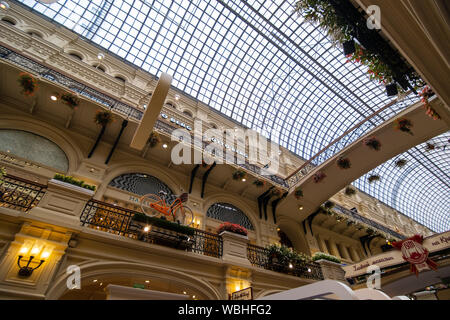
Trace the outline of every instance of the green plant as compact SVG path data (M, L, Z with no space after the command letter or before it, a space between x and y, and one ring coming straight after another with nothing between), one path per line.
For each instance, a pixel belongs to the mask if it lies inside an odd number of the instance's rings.
M339 159L338 157L337 163L338 167L342 169L349 169L351 167L351 163L349 159L350 158L341 157Z
M381 147L381 143L380 142L377 138L373 137L371 137L363 140L364 145L365 145L372 149L376 151L379 151Z
M319 171L318 172L314 174L313 179L314 182L317 183L321 182L326 176L325 172Z
M294 195L297 199L301 199L299 198L303 197L303 192L299 186L295 191Z
M350 196L356 194L356 190L353 188L349 186L347 188L346 186L345 193L346 195Z
M233 173L232 178L235 180L241 180L246 178L247 174L246 172L241 170L238 170Z
M22 89L21 93L25 95L26 96L32 96L37 89L38 88L37 84L37 80L30 74L24 72L19 74L18 82Z
M287 265L290 263L295 263L310 262L311 258L303 253L299 253L288 247L284 245L274 244L266 246L267 254L270 262L275 263Z
M89 184L84 183L84 181L76 179L71 176L68 176L60 174L55 174L55 175L53 178L53 179L68 183L74 185L90 190L94 191L96 190L96 186L92 185L87 185Z
M195 234L195 229L187 226L181 225L177 223L162 219L156 217L152 217L148 216L143 213L135 213L132 219L136 221L146 223L153 226L173 231L191 236Z
M94 120L96 124L103 126L105 126L109 124L109 123L113 121L113 115L111 111L109 110L98 110L96 113Z
M407 160L405 159L400 159L396 161L395 162L395 166L400 168L404 167L407 163Z
M328 200L328 202L327 200L324 204L324 208L328 210L330 210L335 206L335 202L334 204L333 202Z
M256 179L253 183L255 186L259 187L263 187L265 185L265 181L263 180Z
M405 118L401 118L396 120L396 126L395 124L396 129L409 134L413 135L411 128L413 125L411 121Z
M80 99L75 96L75 95L68 93L67 94L63 94L61 97L62 102L68 106L74 109L80 104Z
M330 255L326 253L320 252L316 252L312 258L312 261L325 260L331 261L337 263L341 264L341 260L338 258L332 255Z
M152 131L149 137L148 142L150 147L152 148L158 145L161 141L161 139L159 135L160 134L155 131Z

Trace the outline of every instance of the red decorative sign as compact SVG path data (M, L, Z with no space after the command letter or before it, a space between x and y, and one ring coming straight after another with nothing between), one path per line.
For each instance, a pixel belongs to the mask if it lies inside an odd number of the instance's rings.
M418 273L422 271L432 269L436 271L437 265L435 262L428 258L429 252L422 244L423 242L423 236L419 235L416 235L412 237L402 241L392 243L393 247L401 250L403 259L411 264L411 272L414 272L418 277Z

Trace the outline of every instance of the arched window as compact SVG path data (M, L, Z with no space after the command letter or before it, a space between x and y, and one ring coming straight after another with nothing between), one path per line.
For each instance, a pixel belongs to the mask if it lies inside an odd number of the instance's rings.
M56 169L62 172L67 172L68 168L68 158L62 149L53 142L43 137L30 132L10 129L0 129L0 151L24 159L49 167Z
M172 190L163 182L157 178L153 176L141 173L128 173L119 176L113 179L109 184L109 186L113 187L132 193L139 195L144 195L149 193L158 195L161 190L167 193L169 199L174 196Z
M16 25L17 22L12 18L10 17L4 17L1 19L4 23L5 22L11 25Z
M238 224L250 230L255 230L251 222L247 216L238 208L228 203L214 203L207 211L207 217L208 217L222 221L227 222Z
M68 56L70 56L78 60L82 61L83 59L79 54L72 52L68 54L70 55Z
M184 110L183 113L184 114L188 116L189 117L193 117L192 113L190 111Z

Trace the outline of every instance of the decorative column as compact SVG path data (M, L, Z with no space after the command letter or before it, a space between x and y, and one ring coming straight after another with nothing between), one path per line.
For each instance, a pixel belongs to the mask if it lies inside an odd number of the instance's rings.
M344 258L348 260L353 261L353 260L347 248L344 244L341 244L341 247L343 252Z
M332 250L331 254L339 258L341 258L340 254L335 242L330 237L329 241L331 252Z
M351 248L350 246L350 251L353 257L353 261L357 262L361 260L362 260L355 248L352 246Z
M80 217L87 202L94 195L94 191L64 182L52 179L48 183L47 190L38 205L29 211L29 216L58 224L78 226L80 225Z
M318 237L319 245L320 246L323 253L329 253L325 242L322 236L319 235Z

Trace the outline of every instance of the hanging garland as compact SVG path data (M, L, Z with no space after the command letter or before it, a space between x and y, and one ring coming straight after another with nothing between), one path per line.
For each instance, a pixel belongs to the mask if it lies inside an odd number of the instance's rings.
M294 195L296 198L298 200L303 197L303 192L301 188L299 186L295 191Z
M381 143L380 142L377 138L373 137L371 137L363 140L363 144L370 148L371 149L376 150L374 151L379 151L381 147Z
M351 167L351 163L349 159L350 158L341 157L337 159L337 164L340 169L349 169Z
M315 173L313 177L314 182L316 183L320 183L326 176L326 174L324 172L320 171L316 173Z
M422 98L421 100L423 104L424 109L426 110L426 114L434 120L440 120L441 118L439 114L430 106L429 102L429 98L430 98L435 95L431 88L427 86L425 86L421 92L419 94Z
M263 180L257 179L252 183L257 187L261 187L265 186L265 181Z
M355 189L350 187L349 185L347 188L346 186L345 193L346 195L350 196L356 194L356 190Z
M247 173L246 172L241 170L238 170L233 173L232 178L235 180L241 180L246 178L247 177Z
M67 94L63 94L61 97L62 103L66 104L68 106L73 109L76 109L80 103L80 99L75 96L75 95L68 93Z

